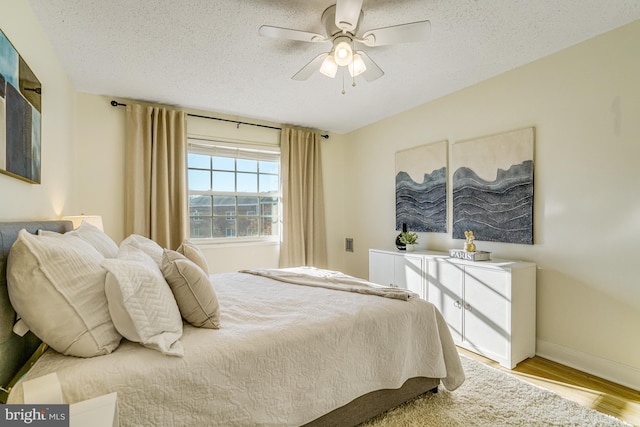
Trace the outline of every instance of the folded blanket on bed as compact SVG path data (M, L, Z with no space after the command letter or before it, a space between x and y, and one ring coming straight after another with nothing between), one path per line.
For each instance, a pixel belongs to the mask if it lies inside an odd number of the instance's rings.
M418 297L418 295L405 289L383 286L336 271L314 268L316 267L292 267L294 268L241 270L240 273L246 273L266 277L283 282L306 286L319 287L330 289L378 296L403 300L407 301L411 298Z

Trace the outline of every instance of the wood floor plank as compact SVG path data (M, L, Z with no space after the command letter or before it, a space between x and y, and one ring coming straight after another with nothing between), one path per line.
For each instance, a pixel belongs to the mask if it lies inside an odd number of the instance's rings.
M615 417L636 426L640 426L640 391L635 390L592 375L537 356L522 362L512 370L501 367L498 363L462 348L457 348L460 353L493 367L499 369L508 374L541 387L545 388L579 404Z

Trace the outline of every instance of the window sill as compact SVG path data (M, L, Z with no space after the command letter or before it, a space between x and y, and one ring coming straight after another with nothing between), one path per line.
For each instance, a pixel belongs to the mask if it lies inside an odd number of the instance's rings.
M189 240L200 248L209 248L232 247L262 246L280 246L280 240L269 240L237 239L225 239L221 240L209 239L201 239L193 238Z

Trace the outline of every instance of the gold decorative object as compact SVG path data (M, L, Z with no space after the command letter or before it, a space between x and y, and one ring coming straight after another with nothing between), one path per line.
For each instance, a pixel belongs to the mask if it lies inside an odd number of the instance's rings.
M464 232L465 238L466 236L466 241L464 246L464 250L467 252L476 252L476 247L474 243L475 237L473 231L469 230L468 230Z

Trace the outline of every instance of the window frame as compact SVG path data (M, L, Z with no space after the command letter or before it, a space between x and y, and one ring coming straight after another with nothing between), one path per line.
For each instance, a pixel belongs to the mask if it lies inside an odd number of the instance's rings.
M199 245L240 244L248 243L255 244L280 244L282 235L283 224L282 211L282 172L280 150L279 145L252 142L228 141L217 139L206 139L192 136L188 136L187 153L188 224L188 232L189 238ZM190 199L191 195L199 195L233 197L236 202L236 210L234 215L236 236L228 237L191 237L191 218ZM255 172L249 172L238 169L237 161L234 160L234 181L235 191L197 190L191 190L189 182L189 171L194 170L206 170L210 172L210 187L213 179L213 172L220 170L214 169L213 162L214 156L238 159L257 160L258 164ZM251 217L247 215L239 215L237 199L242 197L258 197L257 211L255 217L259 219L258 230L262 230L262 221L266 216L261 215L260 198L277 198L277 214L272 217L277 226L277 233L266 236L238 236L238 218ZM256 173L257 192L237 192L238 173ZM211 156L210 169L196 167L189 168L189 154L200 154ZM260 192L260 175L269 175L277 177L277 191ZM259 162L261 161L277 162L277 173L269 172L260 173ZM213 220L217 217L224 218L226 214L222 216L215 216L213 204L211 215L203 217ZM225 228L225 234L230 234Z

